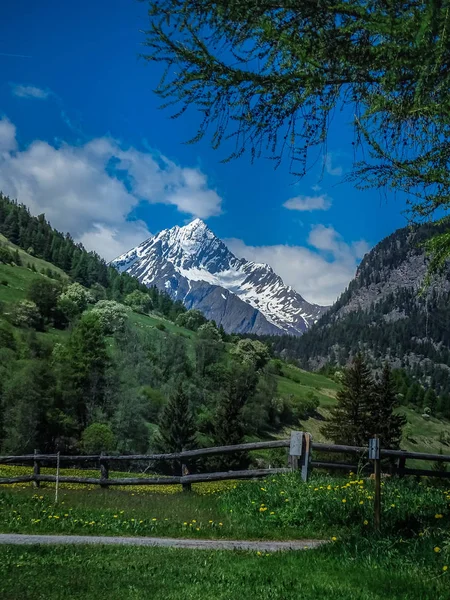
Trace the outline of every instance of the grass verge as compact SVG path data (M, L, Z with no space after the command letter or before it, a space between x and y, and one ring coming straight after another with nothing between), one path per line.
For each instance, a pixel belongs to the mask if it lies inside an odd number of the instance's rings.
M60 600L75 597L79 600L125 600L151 598L155 600L227 600L243 598L247 600L316 600L320 598L327 600L448 600L448 574L434 560L424 560L420 552L411 551L407 555L401 545L383 544L360 546L354 543L334 545L316 550L285 553L216 552L169 549L117 547L28 547L6 546L2 548L2 576L0 580L0 597L4 600Z

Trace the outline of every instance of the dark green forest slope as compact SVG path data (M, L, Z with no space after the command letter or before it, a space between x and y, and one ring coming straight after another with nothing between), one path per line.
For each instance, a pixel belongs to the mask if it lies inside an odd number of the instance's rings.
M350 358L361 350L375 369L380 369L385 360L394 368L404 370L402 381L403 394L408 396L408 403L413 402L420 407L431 406L433 413L450 415L450 270L433 280L428 288L423 287L427 269L427 261L422 244L436 232L436 226L424 225L398 230L383 240L365 256L347 289L336 302L302 338L264 338L276 352L305 368L330 372L347 364Z

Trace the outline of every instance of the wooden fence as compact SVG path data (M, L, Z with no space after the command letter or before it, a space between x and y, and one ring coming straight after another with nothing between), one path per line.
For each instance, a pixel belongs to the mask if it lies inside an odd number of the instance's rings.
M338 470L360 472L367 472L373 469L372 461L368 457L368 448L320 443L313 443L311 433L292 431L290 439L191 450L177 453L141 455L103 455L77 456L54 454L41 454L37 453L19 456L0 456L0 464L10 464L33 465L33 472L29 475L0 478L0 485L32 482L37 487L43 482L101 485L102 489L114 486L139 485L166 485L181 484L185 490L189 490L192 483L242 479L263 478L274 474L300 470L302 479L306 482L311 469ZM191 473L187 465L194 459L211 456L260 450L268 450L278 448L289 448L287 468L277 468L255 469L207 473ZM386 469L389 474L442 477L450 478L450 472L427 469L407 468L406 463L407 459L438 462L443 464L450 463L450 455L432 454L396 450L380 449L380 460L388 459ZM109 473L111 463L133 463L138 462L157 463L162 461L178 461L181 465L181 474L177 476L167 476L110 478ZM59 476L59 467L56 475L41 474L41 465L55 465L88 465L95 462L99 469L99 477ZM336 462L328 460L311 460L321 453L339 454L356 458L355 462Z

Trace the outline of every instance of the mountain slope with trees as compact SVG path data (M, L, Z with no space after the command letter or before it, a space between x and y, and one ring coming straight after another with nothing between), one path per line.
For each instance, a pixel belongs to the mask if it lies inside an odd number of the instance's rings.
M386 360L394 369L404 369L401 386L407 402L430 408L430 395L436 393L440 399L431 401L433 413L450 414L450 269L433 278L428 286L424 285L428 266L424 245L445 227L432 225L423 225L400 229L381 241L365 256L348 288L335 303L302 338L264 338L280 356L297 361L302 368L331 370L342 368L360 351L364 352L374 370L379 371ZM423 397L428 393L427 402Z
M234 441L275 435L317 409L320 400L334 394L335 383L323 377L317 382L300 385L284 376L282 363L272 360L265 344L228 335L196 310L188 310L162 292L142 285L134 278L106 265L100 257L51 228L44 216L32 217L26 208L1 195L0 286L0 442L2 451L14 453L34 450L74 452L105 449L124 453L141 452L191 441L197 445L223 443L231 434ZM190 422L189 431L179 431L184 425ZM171 415L184 415L190 418L173 419Z
M93 281L89 287L73 279L72 267L66 271L37 255L32 254L2 237L0 241L0 441L2 450L14 453L32 450L96 453L102 451L129 453L176 447L180 444L210 445L280 436L290 427L313 431L316 439L322 439L320 430L328 419L341 383L338 372L331 378L304 370L272 356L264 343L227 334L195 309L187 311L162 293L144 288L131 277L106 270L105 287ZM403 443L418 449L438 451L450 434L446 423L402 407L408 418ZM394 372L396 389L409 398L415 385L430 406L439 398L409 379L404 371ZM49 236L67 237L53 231L43 218L32 218L26 209L4 199L6 205L11 205L19 218L30 219L29 229L45 227ZM101 262L100 258L77 246L87 264ZM245 464L246 456L232 458L238 464ZM230 463L213 466L228 469Z

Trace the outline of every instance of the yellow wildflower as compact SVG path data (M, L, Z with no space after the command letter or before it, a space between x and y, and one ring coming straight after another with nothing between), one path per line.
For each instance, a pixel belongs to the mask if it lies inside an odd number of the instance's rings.
M442 569L445 573L448 569L448 566L446 565L445 564L442 568Z
M342 499L342 503L346 503L348 501L345 499L346 498Z
M434 546L434 552L436 553L440 553L441 551L440 547L436 546L435 548Z
M441 514L435 514L435 519L439 519L443 518L443 515Z

